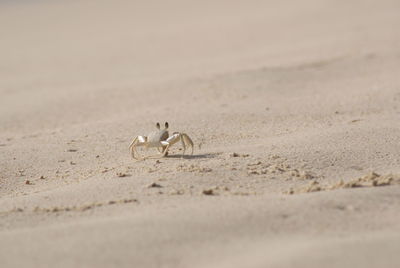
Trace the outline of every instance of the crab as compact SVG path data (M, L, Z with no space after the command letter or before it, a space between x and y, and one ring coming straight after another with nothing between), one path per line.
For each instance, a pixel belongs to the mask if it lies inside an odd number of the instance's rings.
M131 155L134 159L141 160L151 158L161 158L168 155L168 151L171 146L180 141L181 141L183 148L182 158L184 155L187 147L191 147L191 154L193 154L193 142L189 136L185 133L175 132L174 131L170 137L168 130L169 126L168 122L165 122L165 128L161 129L160 123L156 123L157 130L151 133L146 136L136 136L130 144L129 148ZM140 156L136 149L136 148L142 146L147 149L152 148L158 148L159 154L147 156Z

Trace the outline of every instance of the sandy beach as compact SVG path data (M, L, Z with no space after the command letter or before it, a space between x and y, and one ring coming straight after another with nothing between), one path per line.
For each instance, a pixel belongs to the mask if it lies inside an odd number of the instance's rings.
M400 2L392 0L374 1L364 0L336 1L332 0L272 1L178 1L45 1L0 1L0 267L283 267L400 267L400 92ZM187 133L194 142L194 154L183 157L180 143L173 145L166 158L137 161L131 158L128 147L134 137L156 131L156 122L169 122L169 131ZM155 154L157 149L149 149L141 154Z

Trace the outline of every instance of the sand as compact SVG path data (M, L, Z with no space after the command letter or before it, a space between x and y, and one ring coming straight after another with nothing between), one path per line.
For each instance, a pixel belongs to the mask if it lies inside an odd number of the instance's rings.
M172 1L3 1L0 7L0 267L11 267L400 267L400 262L400 122L400 5L398 1L238 1ZM128 147L135 135L145 135L155 130L155 122L167 122L171 131L186 132L195 142L194 155L180 158L180 145L174 146L167 158L136 161L130 158Z

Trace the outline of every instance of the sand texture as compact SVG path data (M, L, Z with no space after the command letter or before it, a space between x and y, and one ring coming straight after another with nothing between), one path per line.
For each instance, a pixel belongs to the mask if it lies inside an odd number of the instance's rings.
M400 2L396 0L302 1L140 1L45 1L0 1L0 267L239 267L346 267L400 267ZM167 122L171 130L187 133L194 142L194 154L181 158L181 144L175 144L166 158L135 161L130 156L128 147L135 135L146 135L155 130L155 122Z

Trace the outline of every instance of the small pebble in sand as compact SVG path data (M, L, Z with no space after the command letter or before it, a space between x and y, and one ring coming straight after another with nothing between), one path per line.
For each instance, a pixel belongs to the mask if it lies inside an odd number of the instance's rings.
M127 174L120 172L119 172L115 174L119 177L126 177L127 175Z
M263 163L260 161L256 161L258 162L250 163L246 166L255 166L260 165Z
M168 193L171 195L183 195L184 194L184 190L174 190Z
M99 158L101 156L97 155L96 154L96 158Z
M39 179L43 179L42 180L46 178L42 175L42 177L41 175Z
M305 180L313 179L314 177L310 172L304 171L300 171L299 175L301 179L307 179Z
M31 182L28 180L26 180L25 183L27 185L31 185Z
M68 149L67 152L77 152L79 150L75 149Z
M76 163L72 161L70 161L70 165L76 165Z
M213 189L204 189L202 192L202 194L207 195L215 195L215 193Z
M149 188L161 188L162 186L161 185L154 182L150 184L146 187Z
M248 154L243 154L235 153L236 152L233 153L229 156L234 157L247 157L250 155Z

